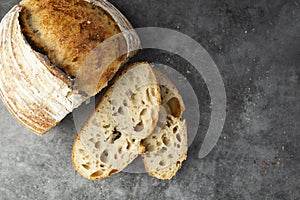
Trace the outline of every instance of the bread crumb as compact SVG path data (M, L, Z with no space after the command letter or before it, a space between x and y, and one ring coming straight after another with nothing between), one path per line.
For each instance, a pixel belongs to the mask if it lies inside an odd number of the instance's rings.
M264 168L265 166L266 168L270 167L270 164L268 163L269 162L263 161Z

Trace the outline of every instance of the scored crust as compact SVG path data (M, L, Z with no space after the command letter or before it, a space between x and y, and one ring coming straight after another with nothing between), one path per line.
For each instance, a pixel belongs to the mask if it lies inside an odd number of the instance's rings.
M0 24L0 85L0 96L3 102L15 118L21 123L35 133L41 135L48 131L66 116L73 108L77 107L86 100L85 96L81 95L79 91L70 88L70 82L65 80L58 72L54 73L54 69L50 70L45 61L38 53L32 50L22 34L18 19L21 8L15 5L11 10L3 19Z
M122 33L132 29L132 27L125 17L112 5L108 2L103 0L95 1L97 0L80 1L70 0L63 1L47 0L36 1L30 0L23 0L20 5L13 7L2 20L0 24L0 95L3 102L8 109L17 120L36 134L43 135L62 120L67 114L77 107L89 97L94 95L103 88L119 68L119 66L137 52L131 50L139 49L140 43L138 35L133 31ZM125 50L125 54L112 62L112 64L104 67L100 73L83 67L84 70L76 70L83 58L95 43L90 40L86 39L82 45L77 45L78 55L81 59L78 58L78 62L76 66L70 63L68 59L75 55L74 50L76 38L84 39L85 36L73 34L69 31L70 25L65 23L68 17L60 18L57 14L46 17L49 10L47 8L51 7L61 14L63 12L68 13L72 18L72 6L62 10L61 7L53 8L55 6L49 2L54 2L65 5L68 3L77 2L87 7L94 7L97 12L101 13L100 18L104 17L101 23L109 22L112 27L107 29L109 33L104 38L109 36L110 34L121 33L117 39L112 40L107 44L117 44L120 46L112 46L106 49L101 57L92 56L102 49L98 48L88 54L91 58L88 62L84 61L87 66L92 62L103 60L109 60L111 56L109 52L119 53ZM48 48L48 59L37 51L46 53L47 49L42 45L38 45L44 41L35 41L41 38L37 36L40 32L39 31L44 31L50 34L48 42L56 45L65 44L65 48L58 49L55 56ZM32 18L38 17L35 22L44 21L44 26L40 26L38 31L31 29L26 22ZM68 67L59 69L62 65L54 62L56 57L61 59L66 58L62 63L69 63ZM97 34L84 26L83 35ZM56 32L55 26L63 25L64 31ZM41 5L45 6L45 10L41 9L39 11L35 10ZM28 12L30 11L42 14L33 15ZM97 18L90 13L87 17ZM74 80L73 73L78 75ZM93 68L101 68L100 64ZM26 33L27 41L25 38L23 33ZM45 1L50 5L44 5ZM81 9L79 5L76 11ZM105 29L108 27L103 25ZM70 43L62 42L69 41ZM22 24L22 31L20 24ZM69 74L65 73L67 70Z
M20 19L23 31L30 43L48 56L49 60L55 65L65 71L69 76L77 78L76 82L78 87L90 95L94 95L107 85L107 83L114 75L118 70L122 63L128 59L127 56L127 40L121 32L121 28L128 30L132 28L126 19L120 20L124 24L119 24L115 21L116 17L121 18L125 18L115 9L112 13L108 13L105 9L113 7L111 4L103 4L103 0L96 1L74 0L43 0L39 1L33 0L22 0L20 4L23 6ZM139 48L138 42L135 48Z
M105 92L96 108L96 111L92 114L76 137L73 148L72 157L73 165L78 172L86 178L94 180L108 177L122 170L139 155L138 154L144 152L144 148L141 144L141 140L150 135L155 127L158 119L160 100L160 89L151 66L147 63L136 63L124 70L114 81L111 87Z
M145 146L146 150L142 155L142 158L146 169L151 176L161 179L171 179L181 167L182 163L186 158L187 152L187 134L186 121L181 119L182 113L185 109L183 101L181 96L176 88L167 77L160 72L156 70L155 73L161 88L161 104L163 108L161 110L158 124L161 126L157 127L153 133L148 137L141 142Z

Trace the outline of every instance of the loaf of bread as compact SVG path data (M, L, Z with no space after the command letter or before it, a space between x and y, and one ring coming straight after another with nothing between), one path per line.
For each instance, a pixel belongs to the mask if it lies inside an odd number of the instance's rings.
M131 57L140 46L138 37L125 17L111 4L105 0L66 0L62 1L56 0L22 0L19 5L14 6L0 23L0 96L5 105L15 118L32 131L40 135L44 134L63 119L69 113L87 99L102 90L124 62Z
M102 0L98 1L70 0L43 0L39 1L33 0L22 0L20 4L23 8L20 16L23 32L33 46L48 56L52 64L60 68L70 76L77 78L79 75L78 87L93 96L100 91L114 75L121 65L127 58L127 47L126 40L121 33L121 25L114 19L115 15L108 13L105 9L112 8ZM125 23L126 29L131 28L129 23Z
M182 163L186 158L187 152L187 134L186 121L181 119L182 113L185 109L183 101L181 96L176 88L167 77L160 72L156 70L155 73L157 79L160 85L161 93L161 103L162 107L160 110L160 115L157 129L148 137L142 141L143 146L145 146L146 150L142 155L142 158L146 169L150 175L159 179L171 179L181 167Z
M124 70L114 81L112 85L103 95L94 113L92 114L78 134L73 147L72 159L75 169L86 178L94 180L108 177L121 171L141 153L146 149L141 144L141 140L149 136L153 131L157 124L160 102L160 89L155 76L150 65L146 63L136 63Z

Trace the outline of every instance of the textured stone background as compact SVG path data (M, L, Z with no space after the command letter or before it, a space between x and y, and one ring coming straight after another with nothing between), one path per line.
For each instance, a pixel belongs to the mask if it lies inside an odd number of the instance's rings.
M174 29L186 34L199 42L210 54L215 61L223 77L228 97L228 112L224 130L220 139L211 153L203 159L198 159L197 155L208 124L209 112L209 96L202 78L196 75L186 74L196 90L201 101L201 126L197 137L189 151L188 158L176 177L170 181L159 181L145 174L120 173L108 179L97 181L87 181L74 171L71 162L71 151L76 132L73 123L72 116L68 116L61 124L44 137L35 136L16 122L0 101L0 199L281 199L300 199L300 193L300 104L300 16L299 1L277 0L228 0L212 1L196 0L175 1L141 0L122 1L112 0L115 5L125 14L135 27L157 26ZM181 71L189 67L188 63L176 56L161 52L148 50L140 53L135 59L161 62L177 68L182 65ZM17 1L0 1L0 18L4 15Z

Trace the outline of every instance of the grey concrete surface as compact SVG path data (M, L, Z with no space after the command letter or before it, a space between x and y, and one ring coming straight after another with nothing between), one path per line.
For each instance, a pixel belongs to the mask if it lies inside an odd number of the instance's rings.
M147 0L121 1L111 0L128 18L135 27L157 26L174 29L186 34L199 42L210 54L218 66L225 83L228 101L227 117L221 137L213 151L202 160L197 157L207 127L210 114L209 96L202 78L194 73L185 73L196 91L200 101L201 119L198 134L189 151L188 158L174 179L167 181L157 180L145 174L120 173L108 179L97 181L89 181L77 174L71 164L72 143L76 135L72 116L68 116L63 122L44 137L35 136L15 121L1 102L0 107L0 199L167 199L300 199L300 69L300 1L274 0L234 0L207 1L201 0L170 1ZM152 50L140 52L134 60L146 60L165 63L183 72L187 72L192 67L178 56ZM0 1L0 18L18 1Z

